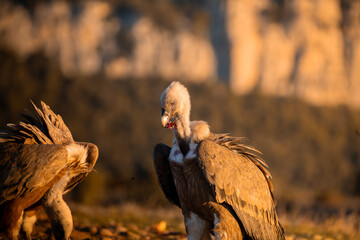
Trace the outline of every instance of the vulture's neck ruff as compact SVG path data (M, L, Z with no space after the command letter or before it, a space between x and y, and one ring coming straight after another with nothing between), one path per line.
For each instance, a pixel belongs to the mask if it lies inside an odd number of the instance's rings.
M178 82L172 82L169 87L165 89L161 96L160 100L162 109L162 113L161 122L163 127L171 129L179 145L181 151L185 156L189 149L189 143L191 138L190 119L190 111L191 109L190 96L187 90L183 85Z

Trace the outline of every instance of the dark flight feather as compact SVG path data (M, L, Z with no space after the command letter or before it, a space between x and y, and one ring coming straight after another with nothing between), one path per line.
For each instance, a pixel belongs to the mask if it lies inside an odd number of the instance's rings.
M157 173L158 179L159 184L163 191L166 197L171 203L180 207L179 197L176 191L176 189L169 162L168 158L170 154L171 148L164 144L160 144L155 145L153 152L153 158L155 169Z

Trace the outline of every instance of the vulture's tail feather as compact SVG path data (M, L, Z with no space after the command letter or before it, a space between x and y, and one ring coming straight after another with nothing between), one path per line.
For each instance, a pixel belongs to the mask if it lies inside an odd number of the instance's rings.
M44 102L41 102L42 110L36 107L36 105L30 100L33 107L32 111L26 111L26 113L21 115L24 120L17 124L8 124L7 129L0 131L0 142L10 142L30 144L70 144L74 142L70 131L67 127L60 115L56 115Z

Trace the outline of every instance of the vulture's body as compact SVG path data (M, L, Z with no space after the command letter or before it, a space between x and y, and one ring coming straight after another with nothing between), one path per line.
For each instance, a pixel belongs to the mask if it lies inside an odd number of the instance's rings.
M95 165L98 155L98 148L92 143L79 143L74 141L70 132L60 116L53 113L48 106L42 103L42 111L34 106L34 115L22 115L26 120L17 124L8 124L8 128L0 133L0 237L17 239L21 228L25 233L27 239L31 239L31 234L36 218L36 214L42 206L50 219L54 234L56 239L69 239L72 229L72 220L71 211L63 199L63 194L71 190L74 186L85 178Z
M181 208L184 216L188 239L211 239L212 234L217 239L260 239L265 240L284 239L284 232L276 213L269 172L265 168L266 164L258 155L258 151L251 147L244 144L244 139L232 137L228 134L211 134L207 122L199 121L190 122L189 118L190 112L190 98L185 87L177 82L173 82L163 93L161 97L162 115L161 121L164 127L172 129L175 137L171 148L163 144L158 144L154 150L154 163L160 185L169 201Z

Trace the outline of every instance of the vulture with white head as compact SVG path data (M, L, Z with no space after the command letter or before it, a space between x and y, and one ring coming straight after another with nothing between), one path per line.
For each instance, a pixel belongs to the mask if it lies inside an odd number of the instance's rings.
M43 206L50 220L55 239L69 239L73 226L71 211L63 199L63 194L71 190L88 175L93 168L98 158L98 149L95 144L75 142L70 131L65 124L60 115L56 115L45 103L41 102L42 111L32 103L34 108L33 114L22 114L25 120L17 124L7 124L8 128L0 132L0 239L18 239L20 230L26 234L26 239L31 239L31 233L36 220L36 214Z
M188 239L212 239L212 235L217 239L250 239L273 240L284 239L284 231L279 221L275 207L276 203L273 194L273 187L270 181L271 176L263 159L259 156L260 152L244 143L245 138L233 137L228 134L214 134L210 132L208 124L203 121L190 121L190 111L191 107L189 94L186 88L179 82L172 82L163 92L160 99L162 111L161 123L163 127L171 129L174 136L172 148L160 143L155 146L153 156L154 164L158 177L159 183L165 195L170 202L181 208L184 218Z

